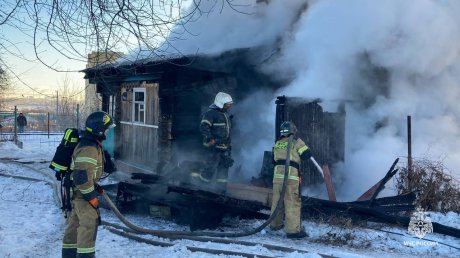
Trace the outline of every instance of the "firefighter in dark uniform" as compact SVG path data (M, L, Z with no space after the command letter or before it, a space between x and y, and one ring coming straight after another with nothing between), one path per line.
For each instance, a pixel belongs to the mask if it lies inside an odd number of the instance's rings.
M220 192L226 191L228 175L228 170L233 164L233 160L231 157L231 140L230 136L231 130L231 119L227 113L227 110L232 106L233 102L232 98L228 93L219 92L215 97L214 103L210 105L208 110L203 115L200 124L200 130L203 137L203 144L205 148L206 155L205 156L205 168L200 171L200 173L193 172L192 174L192 180L198 181L194 178L199 177L200 182L212 183L207 185Z
M288 238L302 238L306 236L306 232L301 225L301 198L299 190L301 181L299 171L300 163L309 160L312 156L310 149L300 138L295 138L291 144L290 159L290 164L289 168L286 192L285 192L283 205L276 218L271 223L270 228L273 230L280 230L283 226L283 215L285 219L284 229ZM285 166L287 154L287 148L290 134L296 135L297 130L295 126L292 122L283 122L280 127L280 137L273 147L274 160L275 164L274 172L272 205L271 212L273 213L279 200L282 189L285 171Z
M73 152L71 168L72 170L71 179L73 180L72 197L72 210L68 219L66 228L63 239L62 254L63 258L71 258L95 257L95 244L98 226L100 221L99 204L97 196L103 190L97 184L101 177L103 172L104 156L101 145L110 127L114 127L113 119L106 112L98 111L89 115L86 121L85 131L82 133L80 141Z

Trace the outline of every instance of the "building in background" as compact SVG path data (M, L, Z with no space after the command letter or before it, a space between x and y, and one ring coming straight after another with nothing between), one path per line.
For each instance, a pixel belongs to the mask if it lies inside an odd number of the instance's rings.
M96 88L96 84L91 84L86 78L85 83L85 110L82 111L86 114L89 114L95 111L102 110L102 105L101 96L97 93ZM88 55L88 60L86 68L91 68L100 65L109 64L121 57L124 53L116 52L93 52Z

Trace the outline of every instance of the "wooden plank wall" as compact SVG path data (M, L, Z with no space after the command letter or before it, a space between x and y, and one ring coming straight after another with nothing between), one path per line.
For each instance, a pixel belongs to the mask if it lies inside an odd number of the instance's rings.
M157 145L158 141L157 128L143 127L139 126L135 126L124 124L120 124L121 130L120 141L121 142L120 149L120 159L129 162L135 163L139 166L146 166L152 169L152 171L156 169L156 166L158 162L158 150Z
M145 167L155 173L156 171L159 160L158 153L158 128L150 127L159 125L159 102L158 93L159 85L156 83L149 83L143 82L139 83L123 84L121 92L127 92L127 101L121 101L121 122L132 122L132 88L137 87L141 87L146 89L146 95L145 110L146 114L145 125L151 125L149 127L141 125L121 123L117 141L120 143L118 150L119 150L119 159L128 162L134 163L138 166Z
M224 91L232 94L236 86L236 80L232 77L212 77L198 81L192 81L189 77L182 75L182 77L178 76L174 86L165 87L161 87L160 91L161 113L161 124L162 159L165 163L171 160L176 162L184 159L189 160L202 160L201 151L203 150L202 141L202 137L199 128L202 113L204 113L213 102L217 92ZM162 153L170 153L169 159Z
M277 108L277 123L284 121L292 121L297 126L298 130L297 136L301 138L311 149L314 157L319 164L327 164L331 165L336 162L344 160L344 148L345 112L336 113L324 112L321 106L316 101L310 102L296 98L286 98L283 108ZM305 185L317 183L322 181L321 176L314 166L309 162L300 164L302 171L306 171L302 179ZM277 124L277 128L279 128L279 124Z

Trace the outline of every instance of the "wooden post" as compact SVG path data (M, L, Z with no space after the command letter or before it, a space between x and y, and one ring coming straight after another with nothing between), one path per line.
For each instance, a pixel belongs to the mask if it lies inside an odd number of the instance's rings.
M14 106L14 128L13 133L14 131L13 137L13 141L17 146L17 106Z
M412 156L411 131L411 116L407 116L407 126L408 144L408 163L407 167L408 171L408 177L409 189L412 190L411 177L412 179Z
M77 113L76 126L77 130L79 127L79 123L80 109L79 111L80 108L78 102L77 104Z
M331 174L327 164L324 164L322 168L324 173L324 179L326 186L327 191L329 200L334 202L336 201L336 197L335 192L333 186Z
M48 131L47 129L48 133L48 140L50 137L50 115L48 111L47 116L47 127Z

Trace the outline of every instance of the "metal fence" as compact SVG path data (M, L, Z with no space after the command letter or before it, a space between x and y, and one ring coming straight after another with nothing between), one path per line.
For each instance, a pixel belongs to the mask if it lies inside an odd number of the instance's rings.
M20 132L17 123L17 118L19 113L16 106L14 110L4 111L0 111L0 141L12 141L22 149L22 142L28 138L33 137L40 137L47 139L56 138L55 135L61 135L68 128L80 128L81 124L80 113L78 109L72 114L60 114L45 112L22 112L27 120L27 124L24 128L24 132Z
M63 132L67 128L72 128L70 127L79 128L81 125L81 118L77 115L59 115L41 112L23 112L23 113L27 120L27 126L24 127L24 133L31 132ZM17 125L16 121L18 113L13 111L0 111L0 122L1 126L0 130L0 134L11 133L17 132Z
M18 133L17 136L17 142L25 143L26 142L32 142L36 145L40 147L57 147L60 143L63 136L63 132L49 133L45 132L41 132L35 131L36 132ZM14 133L0 133L0 141L14 141ZM22 145L21 143L17 145Z

